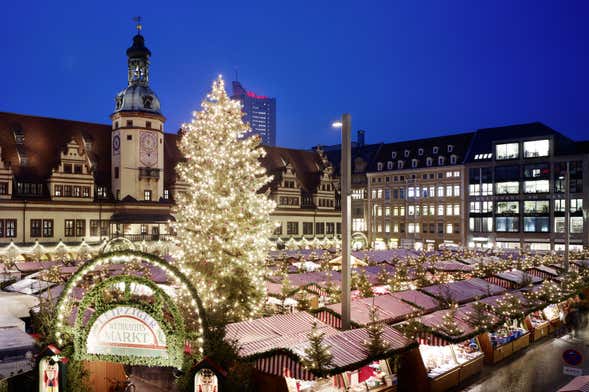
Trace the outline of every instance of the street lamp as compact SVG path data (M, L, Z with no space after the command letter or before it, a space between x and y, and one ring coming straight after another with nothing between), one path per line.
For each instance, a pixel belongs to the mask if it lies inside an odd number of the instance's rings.
M351 326L350 320L351 316L351 262L350 258L351 224L351 115L347 113L342 115L342 120L332 123L333 128L341 128L342 141L341 150L341 161L340 165L341 175L341 191L342 239L342 330L349 330Z

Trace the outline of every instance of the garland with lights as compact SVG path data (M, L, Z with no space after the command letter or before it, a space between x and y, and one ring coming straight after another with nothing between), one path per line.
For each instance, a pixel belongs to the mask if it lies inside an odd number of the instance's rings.
M78 309L94 309L95 311L89 319L85 321L85 313L78 310L74 328L75 334L73 338L74 344L74 359L79 360L99 360L145 366L174 366L178 368L182 367L185 337L184 322L179 310L170 297L158 286L147 278L136 276L119 275L108 278L92 288L78 305ZM167 357L143 357L131 355L120 355L92 354L86 352L86 344L89 332L98 317L110 310L121 306L127 306L141 310L150 315L156 321L166 337ZM149 288L153 293L149 298L142 298L131 294L131 285L142 285ZM124 286L123 291L119 290L120 285Z
M185 158L176 168L179 180L187 185L187 191L178 193L174 213L177 220L173 224L181 254L178 260L182 271L200 291L206 308L224 315L228 321L237 321L254 317L262 310L266 290L264 279L266 254L271 247L270 239L274 230L270 215L275 209L275 202L268 197L269 191L263 192L271 181L260 161L266 153L260 146L260 138L257 134L249 137L250 127L242 121L243 114L240 102L229 98L225 90L223 79L219 76L213 83L212 90L203 101L199 112L194 112L192 122L182 125L179 148Z
M84 311L80 312L72 326L70 316L76 306L80 309L85 309L91 306L97 310L94 314L92 320L108 310L123 304L141 309L158 321L163 328L168 325L171 345L176 348L171 355L173 360L182 363L182 351L185 340L201 354L204 340L208 332L206 320L201 302L196 290L188 279L174 266L160 257L140 252L127 250L102 254L80 267L66 283L56 305L56 314L52 329L57 346L66 349L71 346L75 346L75 358L89 358L83 349L88 325L81 322ZM103 278L85 282L84 277L104 270L109 264L121 264L137 262L138 260L159 268L169 276L177 289L177 297L173 300L167 296L164 291L146 277L130 275L118 275L114 277L103 276ZM145 285L155 293L152 302L136 298L130 299L126 290L132 283ZM119 362L149 365L161 364L158 359L113 356L110 360ZM72 296L74 289L83 283L87 283L85 296L79 302ZM113 282L123 283L126 289L121 293L112 290L106 292L102 288L112 286ZM168 323L172 320L174 325Z

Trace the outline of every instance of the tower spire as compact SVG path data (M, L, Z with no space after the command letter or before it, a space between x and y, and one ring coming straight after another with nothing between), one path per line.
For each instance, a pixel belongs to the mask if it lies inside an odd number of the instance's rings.
M141 21L142 17L141 16L137 16L133 18L133 21L136 22L136 27L138 36L139 35L141 35L142 27Z

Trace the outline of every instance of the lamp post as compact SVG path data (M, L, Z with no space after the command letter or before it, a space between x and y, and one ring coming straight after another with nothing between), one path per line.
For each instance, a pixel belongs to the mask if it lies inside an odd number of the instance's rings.
M571 209L570 201L570 164L568 160L566 163L565 192L565 242L564 261L563 265L565 272L569 272L569 253L570 231L570 207Z
M341 150L341 161L340 165L341 171L341 191L342 239L342 330L349 330L351 326L350 320L351 316L351 262L350 258L351 224L351 115L347 113L342 115L342 121L333 123L333 127L337 128L341 128L342 141Z

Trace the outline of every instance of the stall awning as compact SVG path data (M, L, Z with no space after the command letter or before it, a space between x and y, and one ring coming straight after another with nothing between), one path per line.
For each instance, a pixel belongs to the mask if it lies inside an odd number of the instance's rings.
M117 213L112 215L111 222L116 223L166 223L170 221L175 221L175 219L172 215L168 214L144 214L122 213Z

